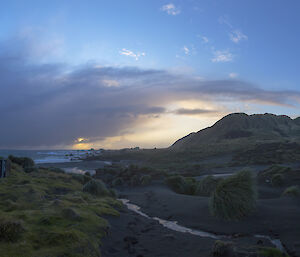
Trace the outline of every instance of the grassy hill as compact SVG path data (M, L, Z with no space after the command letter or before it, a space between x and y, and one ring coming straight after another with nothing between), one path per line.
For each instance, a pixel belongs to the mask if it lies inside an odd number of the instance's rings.
M173 150L189 150L202 148L203 146L214 145L231 145L227 150L242 147L246 145L253 145L254 143L265 142L273 142L296 141L300 142L300 122L299 118L294 120L287 116L283 115L278 116L273 114L260 114L248 115L244 113L233 113L224 117L212 126L199 131L195 133L192 133L176 141L170 148Z
M67 174L58 169L48 169L26 168L25 170L31 173L26 173L22 167L14 163L9 177L0 179L0 252L1 257L9 257L70 256L101 256L100 249L101 239L106 233L109 225L103 217L105 215L119 215L114 207L121 203L106 195L100 196L95 196L83 191L83 184L91 179L81 175Z

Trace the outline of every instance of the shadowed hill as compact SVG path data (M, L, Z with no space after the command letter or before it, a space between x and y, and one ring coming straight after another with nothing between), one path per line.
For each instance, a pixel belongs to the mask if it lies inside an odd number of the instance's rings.
M202 146L221 144L221 145L228 144L237 146L245 143L249 144L267 142L300 141L300 118L294 119L284 115L264 114L260 114L248 115L244 113L233 113L224 117L212 126L199 131L195 133L192 133L180 139L173 144L169 149L176 150L192 150L204 147Z

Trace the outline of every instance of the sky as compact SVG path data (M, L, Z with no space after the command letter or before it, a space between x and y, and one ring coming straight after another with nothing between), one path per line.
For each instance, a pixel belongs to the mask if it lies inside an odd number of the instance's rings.
M190 133L212 125L220 118L232 112L285 114L293 118L300 116L300 79L299 75L300 59L300 18L298 14L300 4L298 0L177 0L171 1L143 0L2 0L0 11L0 86L1 90L0 113L2 121L0 128L0 149L72 149L106 148L113 149L138 146L143 148L168 147L176 140Z

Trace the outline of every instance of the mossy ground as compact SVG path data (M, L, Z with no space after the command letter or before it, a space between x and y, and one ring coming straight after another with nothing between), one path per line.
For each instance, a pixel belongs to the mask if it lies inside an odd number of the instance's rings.
M21 167L13 163L13 167L9 177L0 180L0 220L20 222L23 228L15 240L9 242L4 238L0 238L0 247L1 257L38 257L77 256L101 256L100 250L101 238L105 235L109 225L103 217L105 215L119 215L113 207L121 205L118 201L109 197L96 197L82 191L82 183L75 179L70 174L59 173L45 169L39 169L37 172L25 173Z

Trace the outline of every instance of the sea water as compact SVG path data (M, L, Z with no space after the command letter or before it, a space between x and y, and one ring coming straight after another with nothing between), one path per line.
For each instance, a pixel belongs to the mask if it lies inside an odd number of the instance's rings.
M49 163L75 162L79 161L85 157L90 156L101 154L101 152L100 151L88 150L0 150L0 156L6 158L10 155L13 155L19 157L27 157L32 158L35 162L36 164Z

